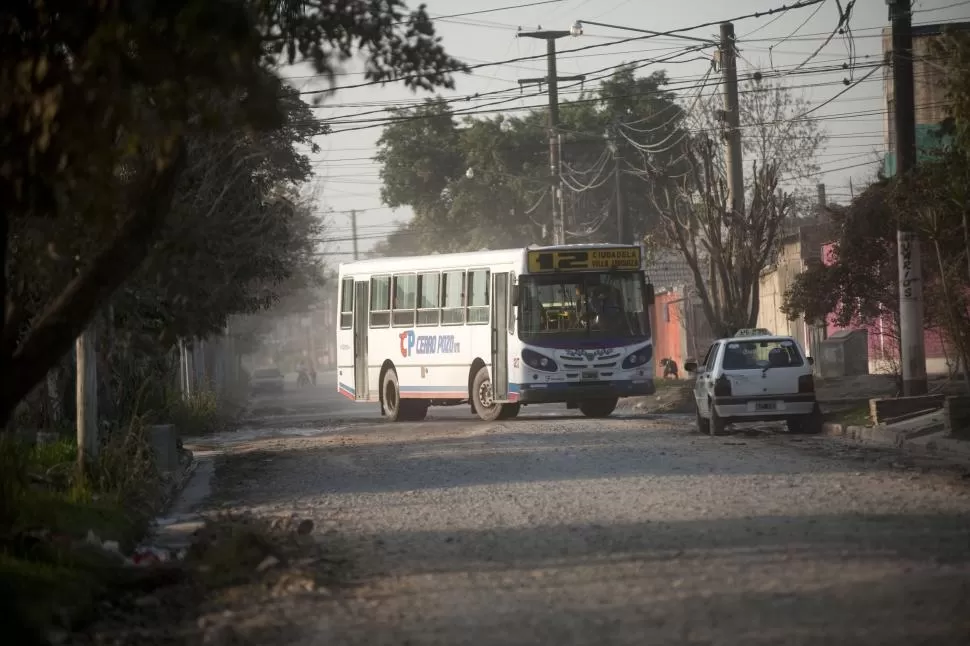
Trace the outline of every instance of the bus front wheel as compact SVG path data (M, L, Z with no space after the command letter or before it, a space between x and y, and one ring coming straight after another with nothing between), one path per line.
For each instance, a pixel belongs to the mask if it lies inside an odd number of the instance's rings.
M609 416L616 408L618 401L618 397L610 397L606 398L588 400L580 402L579 407L580 411L587 417L594 418L604 418Z
M483 366L478 371L473 381L472 392L471 391L472 404L476 414L484 421L495 421L501 417L503 410L503 406L494 401L488 368Z

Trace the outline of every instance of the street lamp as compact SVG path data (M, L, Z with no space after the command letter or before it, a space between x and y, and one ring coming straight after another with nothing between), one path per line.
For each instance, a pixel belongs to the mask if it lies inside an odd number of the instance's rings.
M573 37L577 37L583 35L583 23L577 19L574 23L570 29L570 33Z

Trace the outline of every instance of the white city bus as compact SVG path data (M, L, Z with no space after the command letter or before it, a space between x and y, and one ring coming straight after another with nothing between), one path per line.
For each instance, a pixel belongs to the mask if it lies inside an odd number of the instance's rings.
M620 397L654 394L653 345L648 307L653 301L653 287L646 282L638 246L597 244L544 247L377 259L340 264L340 310L337 334L338 392L355 401L380 402L382 413L392 420L423 420L429 406L469 404L473 412L486 421L515 417L523 404L563 403L593 418L611 415Z

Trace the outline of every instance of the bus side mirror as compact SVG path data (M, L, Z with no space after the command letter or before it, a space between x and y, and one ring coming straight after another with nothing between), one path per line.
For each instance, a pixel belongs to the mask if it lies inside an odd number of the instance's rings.
M646 283L645 288L645 300L647 305L652 307L655 303L655 294L653 285L650 283Z

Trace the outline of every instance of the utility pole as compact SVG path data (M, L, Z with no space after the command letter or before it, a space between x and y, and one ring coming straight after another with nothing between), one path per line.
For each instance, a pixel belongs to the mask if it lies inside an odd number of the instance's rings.
M926 395L927 383L923 325L923 289L919 237L902 219L897 226L897 252L900 304L900 356L904 396ZM908 173L916 164L914 79L913 74L912 27L911 0L886 0L890 7L889 17L892 23L892 57L895 134L896 176L901 177Z
M351 210L351 221L353 244L353 257L355 261L359 259L358 244L357 217L356 210Z
M818 183L816 189L817 187L817 204L819 208L820 212L827 206L826 187L824 183Z
M742 217L744 213L744 191L737 74L734 24L729 22L720 24L720 59L724 84L723 97L723 113L722 118L725 125L726 159L727 176L730 194L730 204L734 217Z
M617 244L627 244L627 237L625 229L625 205L623 200L622 179L622 170L623 164L622 149L619 142L618 131L619 126L618 122L614 122L610 135L610 147L613 155L615 168L614 171L614 189L615 193L614 198L616 214Z
M547 41L547 77L521 79L518 84L547 83L549 102L548 130L550 163L550 193L552 208L553 244L565 244L565 227L561 204L561 152L558 129L559 120L558 85L559 81L584 81L584 75L563 77L557 76L555 40L580 33L581 29L574 28L573 30L540 30L528 32L519 32L516 36L534 38Z
M76 429L78 450L77 455L79 468L83 469L85 464L91 460L97 458L99 448L97 398L97 361L95 328L96 322L92 321L76 340Z

